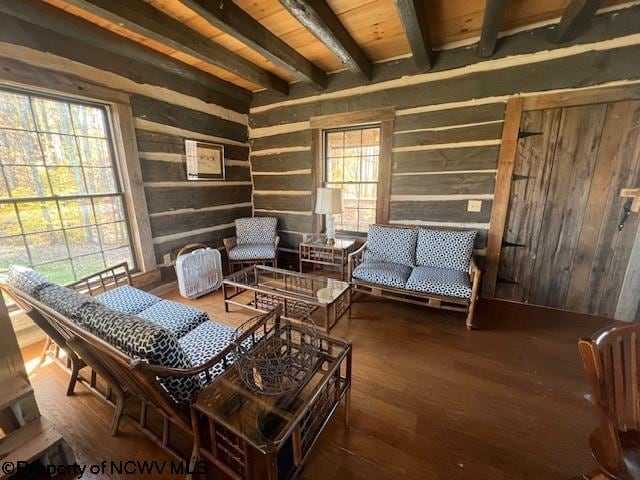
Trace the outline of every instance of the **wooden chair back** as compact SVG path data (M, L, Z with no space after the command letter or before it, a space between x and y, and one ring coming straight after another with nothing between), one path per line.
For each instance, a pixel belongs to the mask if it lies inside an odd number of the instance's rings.
M599 415L600 427L592 436L590 442L594 456L603 469L614 476L626 471L623 450L619 434L633 430L640 430L640 324L630 324L610 328L596 333L590 338L580 339L578 346L585 369L594 394L594 398Z

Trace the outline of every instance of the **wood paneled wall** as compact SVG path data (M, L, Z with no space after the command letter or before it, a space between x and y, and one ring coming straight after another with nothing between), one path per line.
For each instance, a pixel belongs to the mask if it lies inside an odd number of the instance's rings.
M256 214L273 214L279 217L283 249L295 249L303 234L312 231L313 219L311 208L313 168L309 119L314 116L357 111L380 107L395 107L390 213L390 223L477 229L480 233L475 247L482 253L486 245L506 101L513 95L592 87L620 82L639 82L640 75L640 5L596 16L591 29L571 44L552 44L553 29L548 27L518 33L502 39L495 57L489 60L476 57L472 48L462 48L440 52L433 70L423 74L402 76L409 67L405 59L376 65L373 82L366 86L350 85L347 75L333 74L328 91L318 94L302 84L294 84L287 100L276 99L269 91L255 94L250 112L251 160L254 185L253 200ZM467 212L467 200L483 200L480 212Z

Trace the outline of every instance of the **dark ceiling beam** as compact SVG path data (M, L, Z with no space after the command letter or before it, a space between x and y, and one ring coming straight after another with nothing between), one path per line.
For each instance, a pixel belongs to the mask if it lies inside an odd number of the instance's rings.
M178 0L183 4L195 12L216 28L228 34L267 58L281 68L296 76L300 81L308 81L320 90L326 88L327 82L327 74L267 29L263 25L241 9L232 0Z
M237 106L247 106L251 100L251 92L134 41L124 37L39 0L1 0L0 5L0 41L25 47L65 58L107 72L119 75L137 83L161 87L235 110ZM244 107L239 111L246 112Z
M262 87L276 91L284 95L288 94L288 83L282 79L235 54L220 45L196 32L179 21L172 18L146 3L140 0L131 1L123 0L69 0L68 3L103 19L174 49L232 73Z
M506 0L486 0L481 36L477 49L478 56L483 57L490 57L495 51L496 46L506 6Z
M345 66L349 70L358 75L363 81L370 82L372 74L372 65L360 47L341 23L339 19L324 0L279 0L285 9L293 16L337 57Z
M401 21L408 41L410 46L414 62L419 70L427 70L431 68L433 64L433 53L431 45L423 0L395 0L396 9Z
M558 43L566 42L575 39L581 33L587 29L593 16L603 2L603 0L572 0L565 9L556 30L555 42Z

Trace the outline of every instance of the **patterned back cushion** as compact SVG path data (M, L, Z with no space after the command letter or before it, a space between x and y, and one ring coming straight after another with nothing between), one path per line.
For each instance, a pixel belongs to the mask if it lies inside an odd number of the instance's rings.
M43 275L29 268L16 265L12 265L9 270L7 282L10 286L26 294L35 298L37 295L39 290L51 284Z
M249 244L274 244L276 236L277 218L273 217L248 217L235 220L237 243L238 245Z
M97 302L86 302L77 309L78 324L103 340L118 348L131 357L143 359L153 364L177 368L191 368L192 366L176 337L164 328L136 316L115 311ZM176 403L189 403L192 398L202 387L202 383L198 377L169 377L161 379L160 383Z
M434 230L423 228L418 229L417 251L416 253L417 261L417 265L457 270L462 271L468 271L470 261L473 251L474 242L477 232L472 231Z
M81 307L86 303L97 303L95 299L89 295L78 292L72 289L53 284L49 284L41 289L39 293L39 300L47 306L60 313L69 319L77 323L78 319L78 313Z
M416 255L415 257L417 233L415 229L407 228L372 225L368 229L367 246L364 259L367 261L381 261L401 264L412 267L416 265Z

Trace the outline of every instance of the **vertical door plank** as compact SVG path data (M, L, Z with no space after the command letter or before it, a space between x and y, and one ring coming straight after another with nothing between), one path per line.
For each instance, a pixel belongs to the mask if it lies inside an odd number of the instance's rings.
M582 224L587 200L607 108L606 104L567 108L563 110L550 180L548 195L544 213L540 240L529 293L529 302L537 304L563 308L569 283L574 254L578 243L580 228Z
M640 185L640 102L630 102L630 111L629 122L624 130L624 134L618 154L621 159L618 177L610 196L612 208L611 215L618 223L622 215L623 207L626 199L619 197L620 189L629 186ZM629 263L640 219L639 214L631 213L626 222L622 231L614 230L618 233L607 273L605 284L597 313L610 317L614 316Z
M527 112L522 115L521 131L542 134L524 137L519 140L511 187L507 225L503 240L523 247L503 246L500 261L498 278L516 283L498 282L496 286L496 298L526 302L539 239L540 228L545 205L549 180L561 116L561 109L552 109Z
M597 155L596 164L589 192L586 209L575 256L565 305L567 309L586 313L587 309L584 303L587 291L587 286L597 243L603 221L603 216L614 178L612 173L616 171L619 160L618 151L625 127L628 121L629 106L628 102L621 102L608 105L603 133Z

